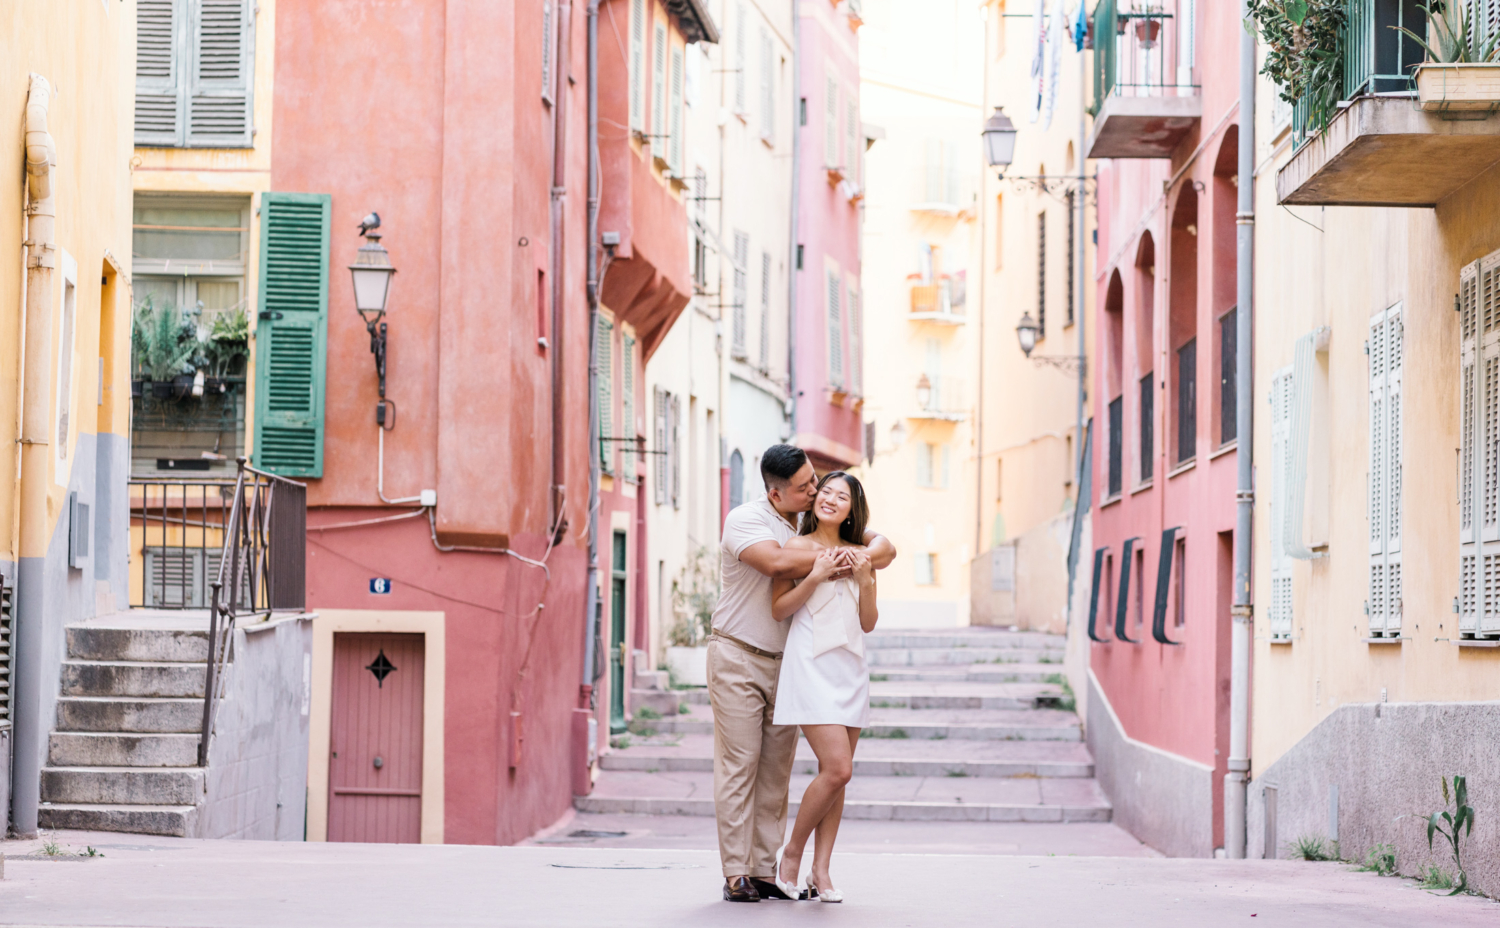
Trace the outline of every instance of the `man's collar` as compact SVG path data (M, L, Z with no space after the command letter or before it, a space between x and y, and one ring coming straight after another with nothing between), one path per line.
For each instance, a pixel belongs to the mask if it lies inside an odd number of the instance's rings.
M800 512L793 514L798 518L790 518L784 513L771 501L768 495L761 498L768 508L780 518L795 529L800 527Z

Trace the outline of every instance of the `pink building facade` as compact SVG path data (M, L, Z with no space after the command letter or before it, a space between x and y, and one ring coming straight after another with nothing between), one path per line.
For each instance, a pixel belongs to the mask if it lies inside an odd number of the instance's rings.
M1211 856L1224 842L1223 787L1229 743L1229 674L1236 461L1235 407L1253 398L1234 396L1238 11L1234 5L1179 0L1165 4L1170 18L1152 21L1121 13L1107 0L1095 12L1095 121L1088 154L1098 164L1097 359L1092 392L1094 513L1092 570L1089 740L1118 823L1169 855Z
M863 456L862 374L861 211L865 138L859 107L858 17L849 4L807 0L798 4L797 68L799 80L797 162L794 184L795 262L792 332L792 392L795 405L793 442L810 454L818 471L854 466Z

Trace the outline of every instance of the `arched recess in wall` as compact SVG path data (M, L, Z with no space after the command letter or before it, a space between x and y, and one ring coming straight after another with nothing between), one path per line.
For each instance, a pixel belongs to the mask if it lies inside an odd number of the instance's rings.
M1214 390L1210 402L1212 413L1210 440L1213 447L1222 447L1236 439L1235 385L1237 237L1238 127L1230 126L1221 142L1215 164L1211 191L1212 215L1210 236L1212 289L1213 353Z
M1197 319L1199 234L1197 189L1190 181L1182 185L1173 209L1170 229L1168 297L1168 363L1171 369L1168 378L1171 414L1169 421L1171 460L1174 466L1195 458L1198 435L1198 360Z
M1106 498L1117 496L1122 491L1123 413L1122 378L1124 357L1124 288L1120 273L1117 268L1111 274L1104 303L1103 330L1107 363L1105 369L1105 394L1107 398L1107 412L1108 444Z
M729 464L729 507L732 509L744 503L744 460L741 451L737 449L731 453Z
M1149 231L1142 235L1137 247L1134 265L1135 286L1132 319L1135 396L1133 400L1135 412L1136 466L1135 479L1141 484L1153 478L1157 444L1155 426L1157 413L1156 404L1159 382L1155 371L1156 339L1155 297L1156 293L1155 266L1156 262L1154 238Z

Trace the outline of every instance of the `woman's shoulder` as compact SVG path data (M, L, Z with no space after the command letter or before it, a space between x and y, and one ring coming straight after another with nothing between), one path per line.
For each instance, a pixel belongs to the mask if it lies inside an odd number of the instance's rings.
M823 547L820 543L809 536L801 535L797 535L788 540L783 547L786 549L809 550L817 550Z

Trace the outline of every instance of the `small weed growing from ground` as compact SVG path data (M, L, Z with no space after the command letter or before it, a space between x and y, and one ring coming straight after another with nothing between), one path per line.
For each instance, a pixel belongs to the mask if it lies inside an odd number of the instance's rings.
M1435 865L1428 865L1419 875L1422 888L1432 890L1454 889L1456 893L1454 875Z
M1396 871L1396 857L1394 845L1388 844L1377 844L1366 852L1363 864L1356 869L1367 872L1374 872L1382 876L1394 875Z
M1300 859L1310 861L1326 861L1338 859L1336 843L1328 841L1322 837L1305 834L1286 846L1287 855L1289 859Z
M636 719L649 720L656 720L662 717L659 711L649 706L641 706L635 713Z
M681 715L686 715L691 713L691 708L690 703L684 702L679 705L678 712Z
M1462 840L1471 834L1474 821L1474 811L1467 801L1466 776L1455 774L1452 778L1452 793L1451 798L1448 778L1442 778L1441 783L1445 807L1443 811L1432 813L1427 820L1427 835L1430 849L1435 836L1441 836L1450 844L1457 873L1457 880L1448 884L1452 889L1451 896L1467 890L1467 876L1460 857ZM1446 808L1451 800L1455 811L1449 812ZM1429 866L1429 872L1437 869Z
M863 729L861 732L861 737L865 737L891 739L905 739L909 738L908 733L902 728L895 728L882 733L876 733L869 729Z
M1051 664L1060 663L1055 658L1047 654L1041 654L1039 657L1037 662L1041 664Z
M948 769L946 772L946 776L952 778L964 778L970 776L964 769Z
M945 732L939 732L932 735L931 740L946 740L948 736Z
M60 856L63 852L61 845L54 839L47 839L42 846L42 852L47 856Z
M1068 711L1076 711L1076 697L1067 678L1062 674L1050 674L1044 679L1047 683L1060 686L1063 690L1063 696L1055 701L1054 707Z
M610 747L617 749L628 749L631 745L631 739L629 735L620 735L610 738Z
M871 674L869 678L871 682L886 682L890 678L885 674Z
M876 700L870 702L869 705L873 708L887 708L891 707L891 702L884 700Z

